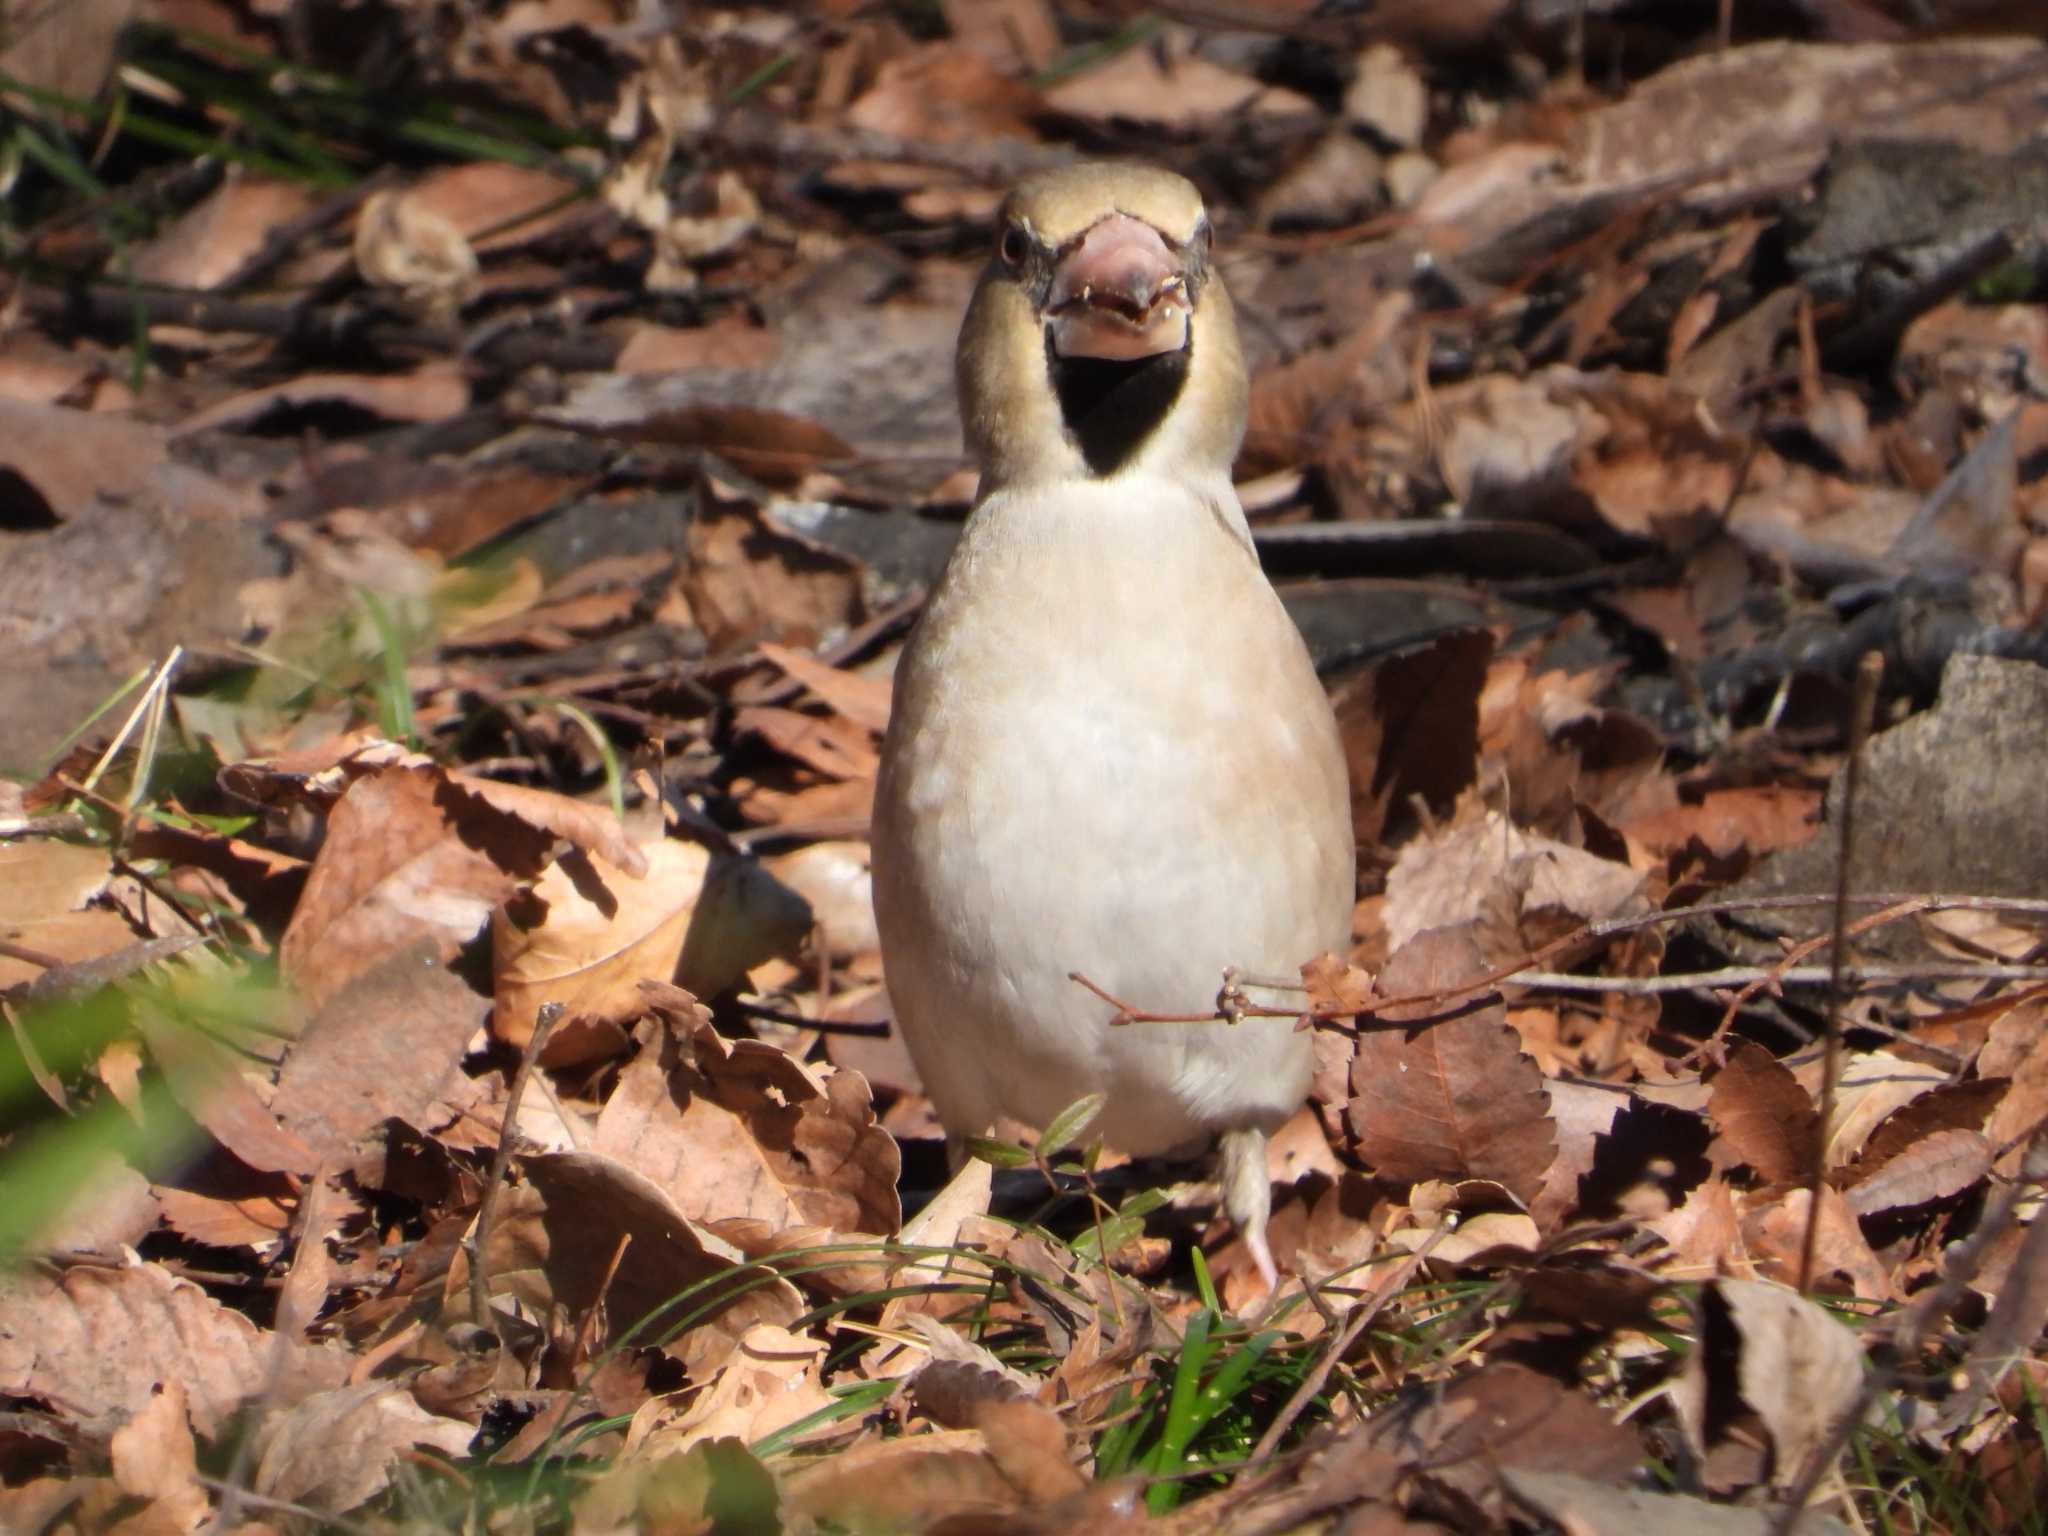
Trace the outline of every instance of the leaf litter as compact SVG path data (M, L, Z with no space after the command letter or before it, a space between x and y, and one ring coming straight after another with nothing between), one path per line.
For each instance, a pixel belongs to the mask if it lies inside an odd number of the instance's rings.
M10 325L0 337L0 1015L0 1528L37 1532L456 1528L485 1519L535 1531L1672 1530L2039 1529L2048 1251L2034 1219L2048 1091L2041 966L2048 334L2040 329L2043 45L1943 4L1812 7L1799 32L1733 7L1734 31L1643 8L1161 9L1131 22L1038 0L704 12L657 36L570 5L364 12L353 44L269 6L138 0L54 48L34 6L5 46ZM1013 1126L949 1181L916 1075L893 1039L867 892L866 828L894 653L973 493L951 410L950 341L1002 185L1085 151L1164 159L1209 194L1254 376L1243 485L1259 544L1333 689L1352 771L1360 878L1351 949L1305 968L1316 1094L1272 1148L1280 1294L1264 1298L1198 1167L1145 1167ZM1853 676L1883 657L1851 847L1841 846Z

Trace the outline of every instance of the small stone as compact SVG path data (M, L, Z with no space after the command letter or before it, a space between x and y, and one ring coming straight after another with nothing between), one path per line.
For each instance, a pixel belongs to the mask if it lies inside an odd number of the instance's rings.
M1393 206L1405 208L1412 206L1437 179L1441 169L1431 157L1416 151L1404 151L1388 158L1382 173Z
M1352 124L1369 129L1389 144L1406 148L1420 144L1428 116L1428 90L1420 74L1398 48L1378 43L1358 55L1355 76L1344 97L1344 113Z

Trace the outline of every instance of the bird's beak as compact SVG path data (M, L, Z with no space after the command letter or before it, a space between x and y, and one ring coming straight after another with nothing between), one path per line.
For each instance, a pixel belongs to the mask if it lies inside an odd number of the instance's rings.
M1190 311L1187 276L1179 260L1158 232L1144 221L1115 213L1097 223L1056 263L1046 309L1053 350L1059 357L1133 361L1180 350L1187 342Z

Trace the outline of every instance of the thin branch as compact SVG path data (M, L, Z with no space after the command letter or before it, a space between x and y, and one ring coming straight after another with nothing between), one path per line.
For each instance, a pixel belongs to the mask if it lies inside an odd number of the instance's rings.
M1332 1372L1362 1332L1377 1318L1394 1296L1400 1294L1449 1229L1439 1228L1431 1233L1417 1250L1405 1258L1370 1297L1357 1305L1340 1333L1321 1351L1315 1363L1260 1438L1247 1462L1255 1466L1272 1455L1292 1424L1322 1390Z
M1707 972L1671 978L1614 978L1580 977L1535 969L1547 959L1593 942L1693 918L1770 910L1792 910L1836 906L1838 897L1834 893L1727 900L1589 923L1503 967L1450 988L1430 993L1375 1000L1368 1014L1409 1007L1439 1007L1507 984L1625 993L1688 990L1709 985L1724 972ZM1967 910L2048 916L2048 899L1949 894L1886 893L1846 898L1842 905L1881 908L1844 929L1850 937L1921 912ZM1083 973L1070 971L1069 978L1117 1010L1110 1025L1234 1022L1247 1017L1307 1018L1320 1025L1353 1018L1358 1011L1342 1008L1283 1008L1255 1005L1193 1013L1169 1013L1150 1010L1117 996ZM1927 979L2039 980L2048 977L2048 967L1931 965L1923 967L1847 967L1845 975L1870 982ZM1825 981L1825 970L1801 971L1796 963L1826 945L1826 936L1795 947L1779 965L1728 969L1729 984L1742 980L1746 989L1730 1002L1716 1040L1755 993L1786 979Z
M1859 662L1849 705L1848 735L1836 856L1835 898L1830 931L1829 996L1823 1036L1823 1068L1818 1117L1814 1125L1808 1203L1798 1274L1798 1289L1802 1295L1810 1294L1817 1248L1821 1194L1825 1178L1828 1141L1833 1123L1840 1067L1845 960L1847 952L1847 909L1850 892L1857 796L1860 785L1862 755L1876 703L1878 683L1882 672L1882 654L1868 651Z
M501 1193L509 1167L516 1130L517 1109L546 1039L565 1010L563 1005L552 1001L541 1006L509 1088L498 1141L479 1206L475 1227L469 1246L471 1304L474 1323L481 1327L491 1327L485 1257Z
M1935 1326L1956 1306L1988 1257L1993 1246L2016 1223L2021 1202L2038 1197L2039 1185L2030 1168L2026 1177L1999 1188L1972 1237L1952 1249L1941 1279L1896 1314L1892 1332L1894 1359L1913 1359ZM1869 1369L1856 1400L1832 1426L1826 1438L1813 1449L1785 1497L1785 1506L1771 1524L1769 1536L1793 1536L1815 1491L1881 1395L1897 1390L1905 1379L1896 1365Z
M1831 983L1836 974L1833 966L1811 965L1787 967L1733 966L1714 970L1649 977L1593 977L1551 972L1517 972L1512 979L1515 984L1536 989L1642 996L1692 991L1709 991L1758 982L1791 985ZM2048 966L1961 962L1917 966L1843 966L1839 978L1849 984L1884 985L1926 980L2048 981Z

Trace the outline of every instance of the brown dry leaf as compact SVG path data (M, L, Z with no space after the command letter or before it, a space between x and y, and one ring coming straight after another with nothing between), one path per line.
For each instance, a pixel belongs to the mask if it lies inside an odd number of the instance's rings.
M985 1528L1004 1529L1027 1514L1026 1496L1004 1475L979 1430L951 1430L856 1445L833 1456L802 1464L784 1479L784 1514L794 1520L830 1520L854 1529L921 1529L940 1516L963 1520L979 1517Z
M1627 824L1622 830L1656 854L1674 854L1696 837L1709 851L1722 858L1743 849L1755 856L1806 842L1818 831L1822 796L1818 789L1804 785L1768 785L1710 790L1700 800L1652 812Z
M89 914L78 911L106 889L111 876L111 860L107 851L46 838L0 843L0 937L67 962L109 952L130 942L134 934L112 913ZM35 980L44 970L18 956L0 956L0 989ZM78 940L89 946L80 954Z
M1009 76L1031 75L1047 68L1060 48L1060 33L1056 16L1048 0L940 0L948 31L962 46L980 53L995 69Z
M705 326L687 329L642 322L632 323L613 365L614 373L682 372L700 368L763 370L776 359L780 343L774 332L738 316L724 315Z
M523 1049L544 1003L560 1003L567 1012L542 1053L545 1063L558 1066L619 1054L627 1041L624 1027L646 1010L640 982L672 980L714 858L701 844L662 838L641 847L647 870L640 879L628 878L602 858L576 854L555 862L519 901L498 909L492 916L493 999L492 1031L497 1037Z
M979 1274L981 1266L957 1260L951 1251L965 1247L972 1233L988 1216L993 1192L993 1166L979 1159L970 1159L900 1232L900 1245L907 1250L927 1252L933 1256L893 1267L888 1284L904 1291L886 1302L878 1327L883 1337L898 1338L910 1327L912 1315L945 1317L979 1304L947 1289L964 1274ZM886 1346L863 1364L871 1377L902 1376L918 1368L927 1357L926 1351L906 1342L892 1350Z
M2012 1147L1999 1159L1999 1171L2008 1177L2020 1173L2026 1145L2048 1118L2048 998L2037 997L2006 1012L1993 1024L1977 1069L1981 1074L2010 1076L2010 1087L1983 1129L1995 1148Z
M1361 847L1372 848L1383 842L1390 823L1404 824L1412 797L1419 797L1437 817L1449 814L1460 792L1475 779L1478 763L1478 700L1495 646L1489 632L1475 627L1437 637L1429 643L1390 657L1336 695L1335 706L1351 776L1354 834Z
M1536 1221L1521 1212L1487 1211L1462 1220L1454 1228L1409 1226L1395 1229L1385 1236L1388 1246L1416 1254L1427 1248L1427 1257L1433 1262L1452 1267L1464 1265L1483 1253L1498 1261L1502 1250L1517 1250L1533 1258L1543 1242Z
M1728 1476L1729 1457L1720 1454L1736 1403L1759 1420L1769 1442L1769 1457L1750 1474L1757 1481L1784 1488L1800 1476L1807 1460L1856 1402L1863 1384L1863 1350L1856 1334L1831 1314L1788 1287L1766 1281L1723 1279L1701 1288L1697 1316L1698 1340L1671 1395L1687 1438L1703 1464L1709 1489L1725 1492L1750 1480L1739 1473Z
M363 280L373 286L398 289L407 302L445 312L458 308L474 291L479 267L476 255L459 226L406 191L385 189L373 192L362 204L355 226L353 248L356 267Z
M167 1226L197 1243L226 1248L250 1247L260 1258L275 1256L291 1227L290 1211L279 1197L259 1196L237 1199L224 1198L160 1184L151 1188Z
M1304 96L1223 67L1193 51L1191 34L1171 27L1160 34L1155 45L1128 48L1047 91L1046 104L1057 112L1095 122L1118 120L1181 133L1231 118L1314 118L1316 105Z
M1858 1218L1897 1208L1922 1205L1956 1196L1975 1185L1992 1170L1992 1145L1980 1132L1961 1129L1936 1130L1885 1161L1877 1170L1845 1187L1844 1198Z
M246 173L240 166L231 166L223 184L132 253L130 274L142 283L209 291L229 284L252 258L264 251L274 235L313 208L316 196L306 184Z
M1640 1536L1648 1530L1663 1536L1772 1536L1781 1519L1778 1510L1743 1508L1686 1496L1616 1486L1588 1478L1524 1467L1504 1469L1500 1481L1513 1502L1538 1517L1547 1529L1554 1528L1574 1536ZM1812 1536L1855 1536L1850 1525L1810 1508L1800 1514L1798 1529Z
M174 433L180 438L229 427L247 430L275 412L312 406L345 405L394 421L425 422L445 420L469 408L470 387L459 365L433 359L408 372L388 375L305 374L277 383L242 392L183 419Z
M1828 1128L1826 1164L1831 1170L1857 1160L1873 1131L1895 1111L1946 1085L1951 1074L1931 1064L1911 1061L1883 1051L1847 1053L1842 1061L1836 1088L1834 1114Z
M1729 1050L1726 1064L1712 1079L1708 1115L1735 1158L1750 1167L1771 1184L1791 1184L1810 1176L1817 1145L1818 1111L1809 1095L1787 1068L1754 1042L1739 1041Z
M1671 1258L1660 1271L1675 1281L1704 1279L1727 1272L1750 1277L1755 1272L1743 1236L1735 1189L1717 1172L1699 1185L1680 1207L1644 1223L1669 1247Z
M29 0L11 0L0 12L0 69L14 81L79 101L91 102L106 85L119 60L121 34L138 12L138 0L77 0L58 9ZM6 98L11 109L34 112L11 91Z
M757 1323L791 1324L803 1311L803 1300L787 1281L747 1262L740 1250L693 1222L650 1179L611 1157L586 1152L530 1154L519 1161L528 1183L505 1191L485 1264L493 1295L509 1293L543 1317L555 1309L578 1324L592 1317L587 1347L595 1355L649 1319L656 1319L637 1341L666 1349L702 1380L730 1351L732 1341ZM458 1250L445 1276L444 1295L451 1312L467 1313L469 1260ZM688 1328L679 1338L662 1343L677 1328Z
M921 143L945 144L1034 139L1031 120L1041 108L1036 91L999 71L975 50L948 41L923 44L881 64L872 83L847 109L846 120L851 127ZM917 167L883 168L863 162L836 170L832 178L845 184L917 187L950 179Z
M734 733L760 737L782 754L792 758L828 778L842 781L872 779L876 773L880 754L868 729L840 715L822 716L789 709L753 705L737 712L733 722Z
M1516 827L1497 811L1409 839L1387 877L1385 915L1387 942L1397 948L1425 930L1469 924L1488 966L1504 965L1587 923L1643 910L1642 875L1628 866Z
M732 1223L760 1223L769 1237L789 1227L821 1227L849 1233L891 1234L902 1224L896 1185L902 1160L893 1139L876 1123L867 1084L856 1071L814 1067L763 1041L725 1041L705 1019L664 1007L600 1115L593 1150L610 1155L656 1183L688 1218L717 1224L750 1250L754 1247Z
M104 360L88 352L59 346L31 332L20 330L0 342L0 399L37 406L89 407L92 392L106 383L109 371Z
M0 1392L45 1400L62 1419L99 1438L150 1406L157 1384L176 1379L188 1393L191 1421L200 1434L212 1439L235 1409L265 1391L274 1365L280 1370L278 1396L283 1402L337 1384L348 1372L349 1356L336 1348L289 1344L216 1303L197 1286L148 1264L122 1269L76 1266L57 1271L35 1266L0 1276Z
M892 691L887 679L849 671L827 664L808 652L765 642L758 647L761 655L806 687L834 711L878 737L886 731L891 711Z
M1358 1155L1381 1177L1402 1180L1481 1178L1499 1182L1525 1204L1534 1198L1557 1142L1540 1073L1522 1050L1499 1001L1453 1003L1448 1014L1433 1014L1426 1003L1380 1012L1378 1022L1362 1027L1352 1068L1348 1119ZM1378 980L1381 997L1402 997L1448 989L1484 973L1486 966L1469 931L1440 928L1414 937L1396 951ZM1402 1028L1403 1022L1425 1021L1420 1027Z
M750 1328L735 1341L733 1352L707 1387L650 1399L634 1413L623 1454L650 1458L686 1451L703 1441L728 1437L749 1444L789 1427L798 1420L831 1407L837 1401L820 1383L828 1345L769 1323ZM826 1419L796 1440L840 1433L840 1426Z
M280 948L281 967L313 1007L320 1008L347 983L390 956L427 941L439 959L447 959L480 930L498 904L545 870L558 836L633 873L645 864L610 813L550 792L451 774L418 758L402 758L364 773L349 786L329 817L327 835ZM364 752L355 761L374 761L376 753Z
M1637 1435L1580 1392L1520 1364L1498 1363L1465 1375L1438 1392L1412 1394L1388 1411L1377 1412L1354 1436L1371 1450L1396 1454L1411 1469L1475 1498L1491 1490L1500 1468L1530 1466L1614 1481L1629 1476L1641 1462L1642 1448Z
M803 899L809 908L814 934L833 956L854 956L874 953L880 946L874 917L869 845L864 842L820 841L763 861L768 872Z
M1817 1208L1808 1189L1800 1188L1777 1194L1749 1193L1742 1202L1741 1215L1744 1249L1756 1259L1760 1277L1792 1283L1799 1280L1809 1226L1813 1226L1814 1283L1833 1290L1844 1281L1854 1295L1870 1301L1889 1302L1897 1299L1897 1287L1866 1239L1854 1211L1840 1192L1823 1184Z
M338 1514L367 1502L389 1484L391 1464L417 1447L432 1447L454 1460L465 1456L477 1432L473 1424L428 1413L397 1383L374 1381L336 1387L299 1400L264 1421L258 1433L258 1459L252 1486L259 1495Z
M114 1482L129 1496L147 1501L148 1507L139 1518L151 1532L196 1531L212 1511L209 1495L197 1480L196 1445L189 1419L184 1386L175 1378L160 1385L148 1404L110 1437L109 1454Z
M774 528L751 502L716 494L708 483L703 500L688 529L688 555L681 587L713 650L725 650L772 637L795 647L814 647L827 633L855 621L861 610L860 575L843 555Z
M593 476L569 472L555 473L517 463L487 465L466 461L457 466L439 460L422 463L382 455L323 468L315 486L307 487L308 496L343 497L358 529L378 532L409 548L454 560L530 518L571 501L590 486Z
M1625 99L1575 119L1570 132L1573 188L1578 196L1648 187L1672 176L1685 178L1684 196L1724 207L1764 188L1790 185L1811 175L1837 137L1900 136L1902 122L1911 122L1910 136L1959 142L1994 152L2014 149L2034 128L2023 94L1985 93L1983 80L2010 75L2041 46L2033 38L1964 38L1895 45L1825 45L1772 41L1708 52L1674 65L1636 86ZM1693 174L1709 165L1725 173L1707 180Z
M170 436L160 427L126 418L65 408L27 405L0 401L0 463L20 477L29 496L40 500L39 512L16 511L17 526L44 527L81 516L99 496L117 501L136 495L163 469Z
M333 993L286 1053L270 1110L324 1161L346 1163L361 1140L389 1118L424 1127L428 1111L457 1076L468 1045L482 1027L488 1002L445 968L431 942L384 957Z
M1718 431L1692 398L1657 376L1618 374L1605 376L1583 396L1596 412L1589 430L1583 431L1572 464L1572 483L1591 497L1609 528L1686 548L1715 523L1741 487L1751 446L1739 436Z
M2026 1371L2035 1367L2032 1352L2048 1319L2048 1223L2037 1217L2025 1226L2009 1265L1992 1290L1996 1299L1981 1331L1972 1339L1960 1373L1963 1378L1941 1410L1941 1426L1952 1429L1967 1423L1985 1394L2007 1379L2016 1364Z
M132 1011L133 1021L174 1097L187 1113L248 1167L268 1172L310 1173L320 1159L300 1137L283 1127L244 1074L245 1057L189 1020L176 1017L139 998Z
M404 194L413 211L436 217L458 232L470 248L479 253L501 251L554 234L589 217L589 207L581 202L582 187L573 179L550 170L484 159L441 168L424 175Z

